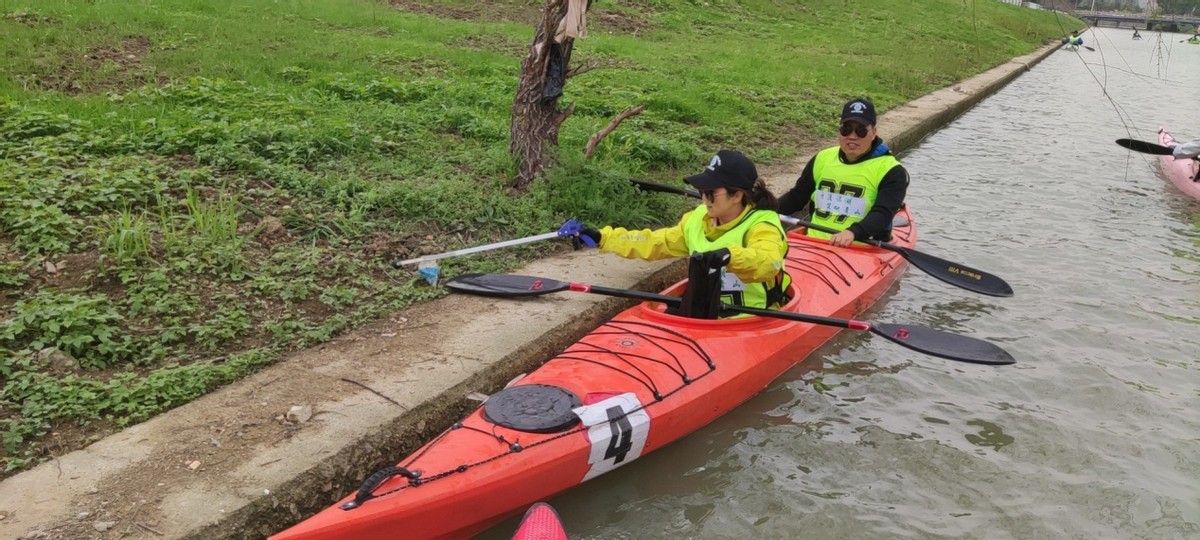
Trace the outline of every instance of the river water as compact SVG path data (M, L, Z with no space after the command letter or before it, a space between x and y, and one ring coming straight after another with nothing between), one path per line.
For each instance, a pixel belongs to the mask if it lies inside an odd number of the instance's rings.
M1138 42L1129 30L1093 29L1084 37L1095 50L1059 51L901 157L913 177L908 198L920 231L917 249L997 274L1014 286L1014 298L991 298L952 288L912 268L864 319L920 324L995 341L1019 359L1014 367L973 366L921 355L867 334L844 332L743 406L689 437L553 499L573 539L691 538L1037 538L1200 538L1200 234L1200 201L1188 199L1159 175L1155 157L1129 153L1112 142L1123 136L1155 142L1161 125L1183 138L1200 137L1200 46L1179 43L1183 35L1145 32ZM506 539L515 528L515 518L481 536Z

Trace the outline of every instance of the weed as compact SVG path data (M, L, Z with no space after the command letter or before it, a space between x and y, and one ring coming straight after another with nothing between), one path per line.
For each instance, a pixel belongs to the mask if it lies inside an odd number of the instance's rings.
M102 221L100 225L98 234L102 252L113 259L118 266L131 266L150 258L151 236L145 213L136 215L127 209L119 213L116 218Z
M132 356L129 337L122 334L119 324L122 318L105 295L49 291L42 290L27 299L16 302L12 309L14 316L0 324L0 347L31 352L38 351L46 347L55 347L78 360L83 368L103 368L114 365Z

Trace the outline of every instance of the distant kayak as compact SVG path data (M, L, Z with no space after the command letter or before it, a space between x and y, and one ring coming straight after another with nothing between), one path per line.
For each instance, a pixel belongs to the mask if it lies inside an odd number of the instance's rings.
M1161 155L1160 160L1163 173L1177 188L1193 198L1200 199L1200 182L1195 181L1199 172L1200 162L1194 159L1177 159L1169 155ZM1170 147L1178 143L1173 136L1163 128L1159 130L1160 145Z
M541 501L531 506L526 512L512 540L567 540L568 536L556 511L548 504Z

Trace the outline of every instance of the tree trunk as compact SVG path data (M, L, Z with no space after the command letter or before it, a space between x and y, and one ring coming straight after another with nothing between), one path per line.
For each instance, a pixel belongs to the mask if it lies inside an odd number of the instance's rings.
M542 22L535 33L529 52L521 64L521 73L514 100L510 130L510 154L517 164L518 174L511 186L523 190L546 168L552 165L560 126L574 110L574 102L564 110L559 111L559 96L545 96L544 92L548 83L547 69L551 61L555 33L567 13L567 0L547 0ZM563 43L557 45L561 51L561 83L565 85L574 39L566 38Z

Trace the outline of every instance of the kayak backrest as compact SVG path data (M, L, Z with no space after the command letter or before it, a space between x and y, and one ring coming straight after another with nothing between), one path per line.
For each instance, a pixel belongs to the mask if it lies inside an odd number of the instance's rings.
M721 309L720 300L722 281L722 269L729 261L728 250L721 252L703 252L693 253L689 258L689 266L687 286L683 295L680 307L677 311L669 310L670 313L691 318L706 319L715 319L719 317Z

